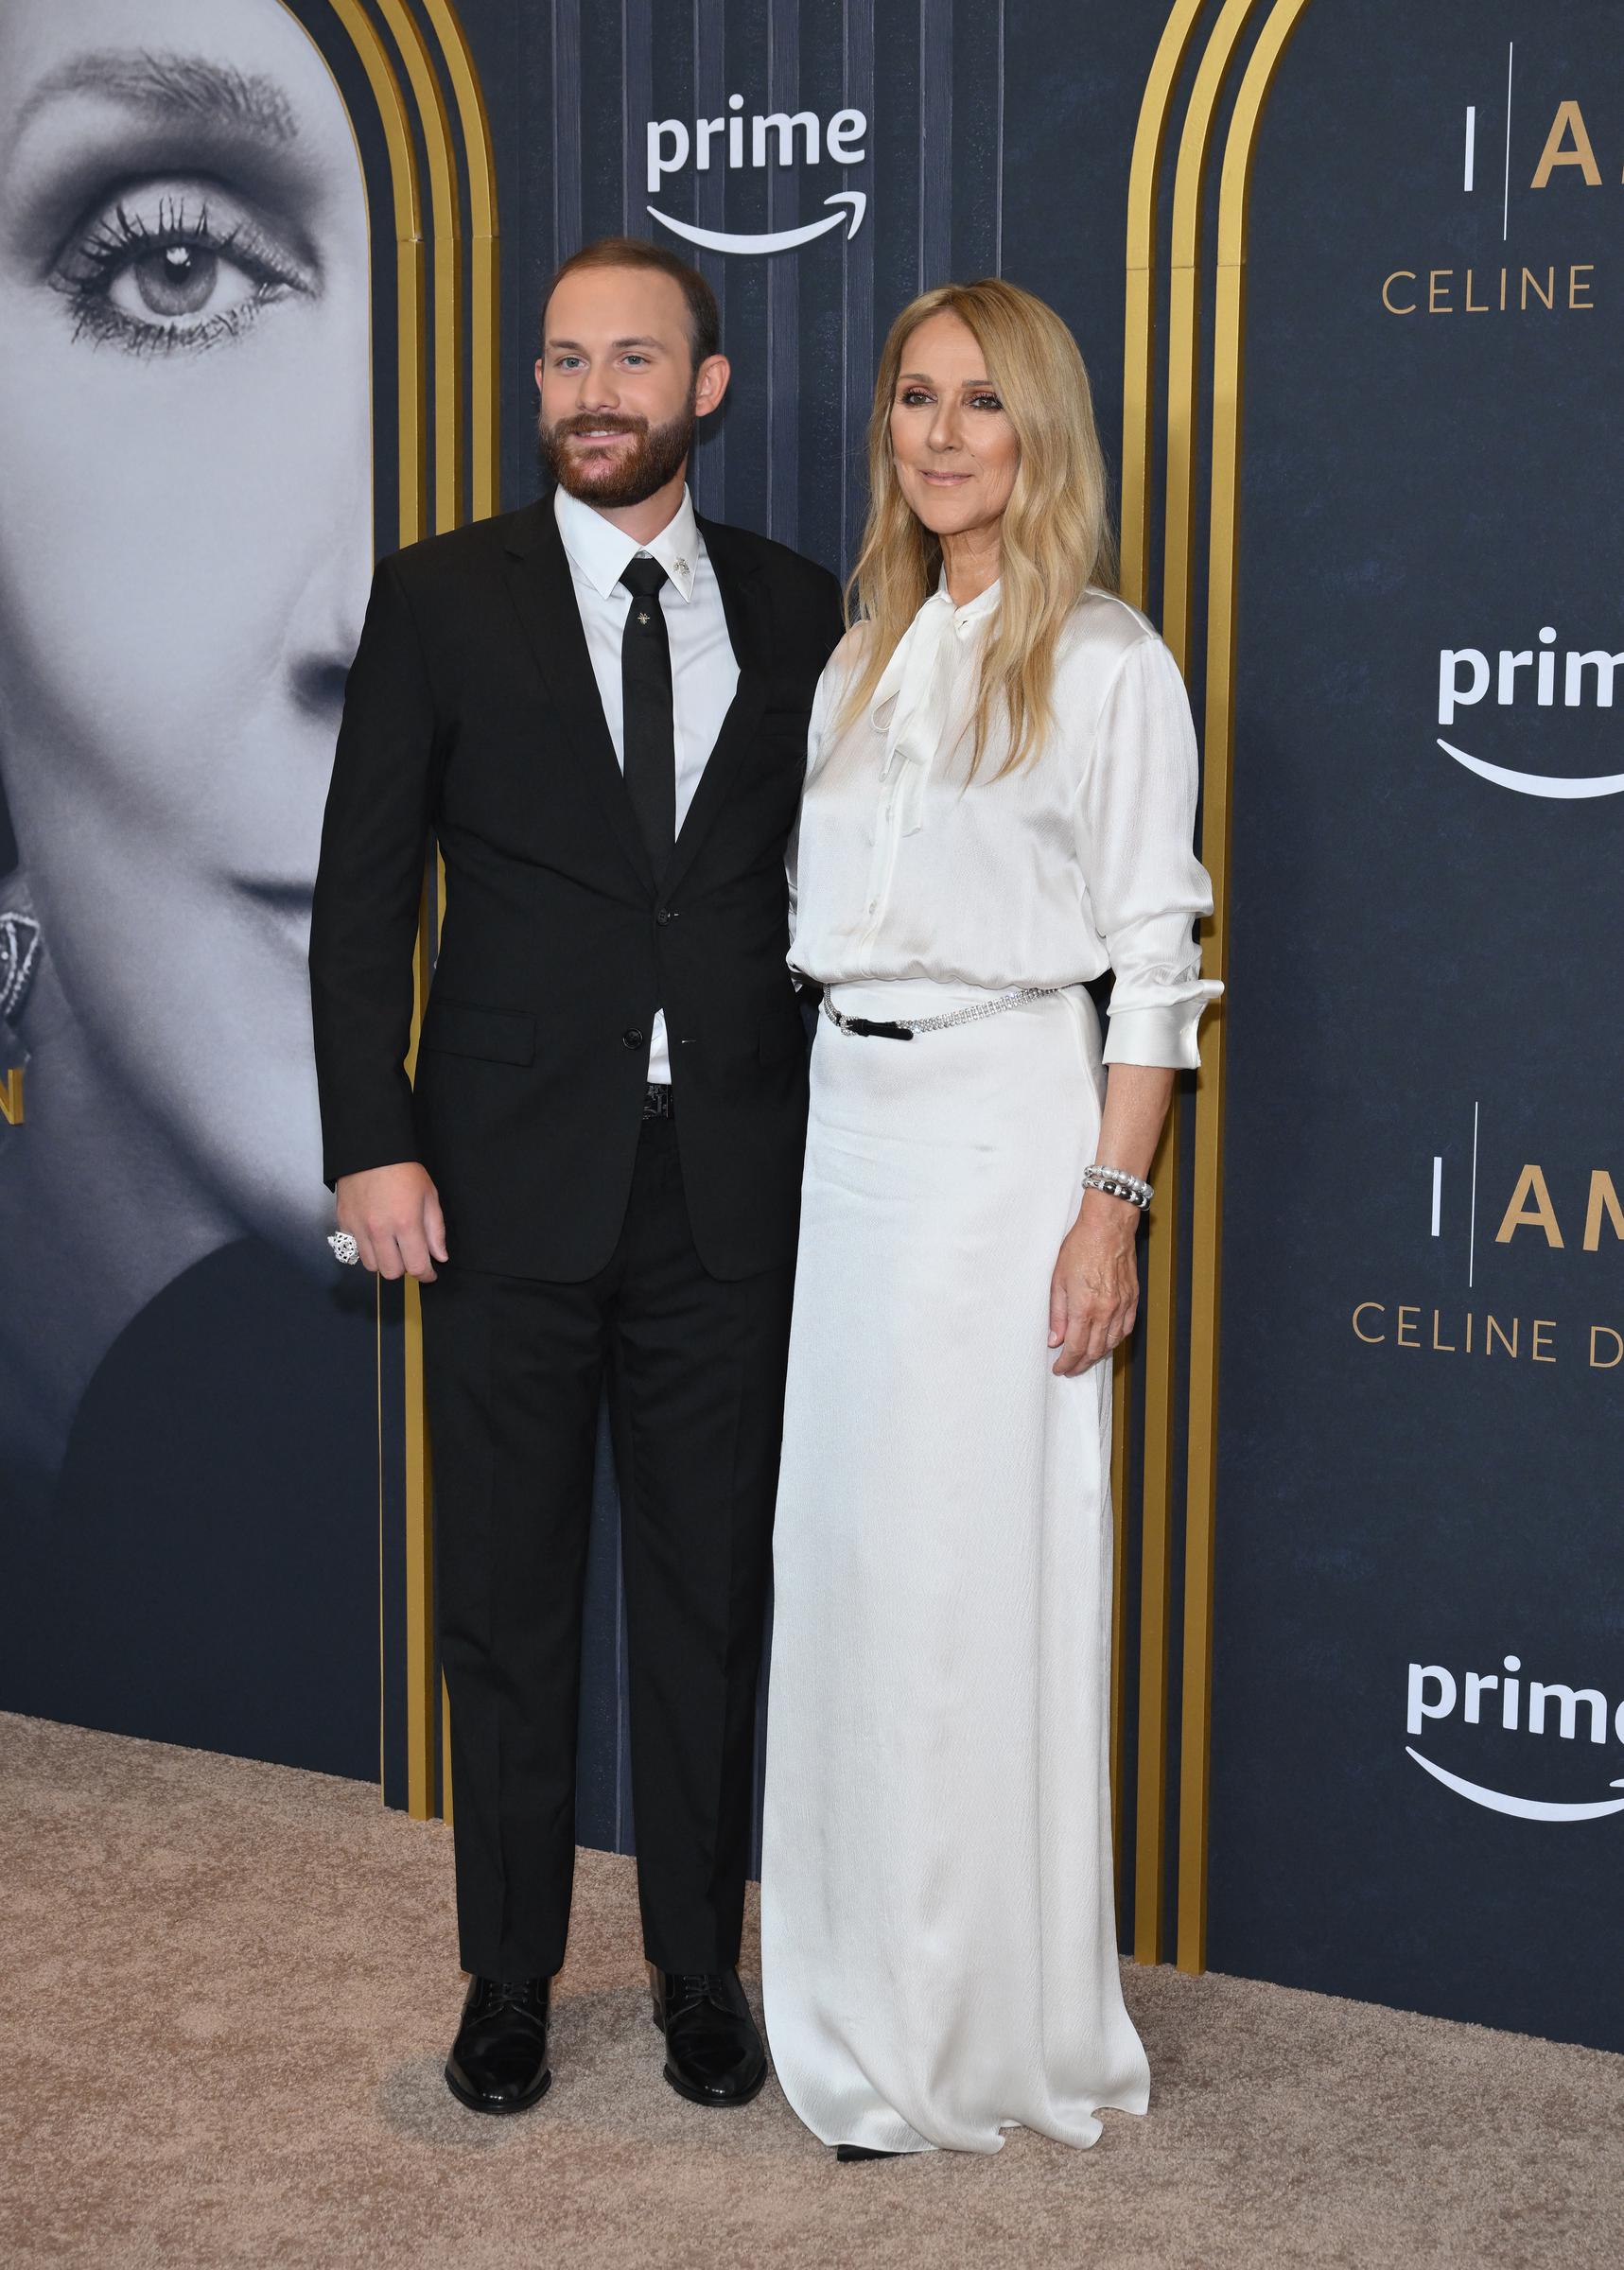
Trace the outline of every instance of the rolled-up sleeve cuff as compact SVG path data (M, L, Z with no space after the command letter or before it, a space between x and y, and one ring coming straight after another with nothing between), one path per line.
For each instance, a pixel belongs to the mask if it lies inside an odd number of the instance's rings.
M1112 1009L1103 1058L1107 1066L1117 1063L1195 1071L1200 1063L1196 1029L1207 1004L1221 994L1222 986L1207 980L1191 998L1171 1004Z

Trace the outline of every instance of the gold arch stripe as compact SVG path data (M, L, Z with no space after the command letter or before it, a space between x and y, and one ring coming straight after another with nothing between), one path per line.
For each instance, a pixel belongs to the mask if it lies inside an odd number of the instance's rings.
M1141 1557L1133 1946L1137 1961L1156 1964L1162 1956L1168 1817L1169 1678L1172 1640L1172 1500L1177 1329L1180 1266L1179 1107L1175 1100L1151 1166L1159 1215L1147 1246L1145 1311L1142 1336L1144 1391L1141 1502ZM1193 507L1203 182L1217 105L1243 33L1260 0L1226 0L1200 56L1181 126L1175 176L1170 262L1162 612L1162 633L1181 671L1187 668L1194 525ZM1130 165L1126 304L1123 541L1124 595L1143 606L1149 584L1149 489L1154 419L1156 257L1159 192L1167 126L1179 75L1195 44L1203 7L1175 0L1152 61ZM1120 1696L1113 1683L1113 1781L1120 1838L1123 1771ZM1119 1368L1115 1402L1118 1437L1126 1437L1125 1374ZM1114 1631L1121 1639L1125 1618L1120 1548ZM1123 1503L1126 1466L1112 1482Z
M452 0L422 0L450 87L465 169L472 231L472 323L463 325L463 222L451 123L423 35L413 29L424 77L417 97L428 116L430 104L445 151L449 246L442 267L436 242L436 527L454 527L463 516L463 498L472 489L472 515L477 521L496 511L499 490L499 285L496 168L480 76ZM426 1787L434 1748L434 1636L431 1633L431 1568L434 1564L434 1469L423 1391L423 1299L415 1284L407 1284L407 1430L410 1470L421 1475L407 1506L408 1588L423 1597L423 1628L412 1627L407 1755L423 1759L424 1811L435 1809ZM434 886L418 925L412 1056L445 909L445 861L435 856ZM445 1679L437 1685L441 1742L438 1812L452 1819L452 1721ZM470 368L470 483L463 483L463 394L464 368Z
M496 513L499 498L499 235L493 148L482 91L465 34L451 0L423 0L424 9L439 42L462 134L468 186L470 292L469 338L471 516L477 520Z
M1152 61L1140 109L1130 162L1126 267L1121 524L1122 594L1138 607L1145 603L1149 575L1149 496L1155 389L1157 207L1161 159L1174 89L1206 0L1175 0ZM1129 1342L1123 1344L1113 1361L1110 1492L1114 1523L1109 1749L1113 1850L1119 1898L1124 1862L1126 1773L1124 1704L1127 1657L1126 1545L1132 1363ZM1163 1274L1171 1282L1172 1233L1160 1218L1148 1231L1147 1265L1152 1301L1156 1301ZM1157 1685L1165 1713L1167 1633L1163 1613L1159 1652L1161 1668ZM1165 1511L1160 1559L1166 1562ZM1157 1799L1159 1823L1164 1807L1164 1793ZM1161 1174L1160 1158L1151 1172L1155 1179ZM1155 1746L1165 1761L1165 1740Z
M1243 75L1227 138L1220 187L1214 323L1214 380L1208 610L1203 860L1212 877L1214 899L1207 973L1228 975L1229 869L1232 772L1246 256L1252 166L1262 116L1282 59L1309 0L1275 0ZM1211 1707L1226 1008L1221 1003L1212 1024L1196 1094L1192 1234L1192 1295L1179 1859L1178 1963L1180 1969L1198 1972L1206 1962Z
M423 338L425 284L418 169L408 114L400 86L380 35L357 0L329 0L333 12L362 65L379 117L388 157L395 254L397 468L396 541L405 545L423 533L427 465L426 375ZM380 1733L380 1783L387 1704L382 1684L383 1634L382 1555L385 1545L383 1490L383 1368L382 1299L380 1287L375 1292L375 1355L377 1388L376 1417L378 1460Z
M1136 607L1144 605L1149 581L1149 492L1155 389L1155 281L1159 187L1164 143L1176 83L1207 0L1175 0L1160 40L1143 96L1130 162L1126 239L1121 528L1122 592Z
M1158 1963L1163 1954L1168 1796L1169 1671L1172 1644L1172 1524L1177 1322L1182 1247L1180 1214L1181 1150L1178 1101L1167 1119L1152 1172L1162 1213L1159 1240L1148 1257L1143 1468L1139 1792L1134 1940L1137 1959ZM1180 131L1174 182L1170 257L1161 632L1181 672L1188 669L1194 531L1193 491L1198 410L1199 270L1204 182L1216 109L1237 45L1260 0L1226 0L1198 62Z
M416 157L404 96L382 40L358 0L328 0L358 55L376 103L389 159L396 254L397 381L398 416L397 519L399 544L412 542L423 533L427 467L426 372L423 340L425 290L421 201Z
M417 112L428 175L431 217L430 261L433 283L432 323L433 361L433 524L437 533L456 526L461 516L463 480L461 314L462 206L457 163L446 109L424 32L405 0L374 0L402 57Z
M499 501L499 240L494 155L482 90L464 30L451 0L423 0L451 86L466 173L471 223L468 351L470 421L471 512L475 520L494 514ZM440 1684L440 1813L449 1823L454 1813L449 1701L443 1678ZM423 1387L420 1336L409 1353L408 1420L413 1430L422 1426ZM433 920L437 935L446 906L444 859L436 858ZM431 1476L421 1526L422 1551L431 1560ZM428 924L420 925L419 954L427 976ZM419 1697L418 1707L431 1713L431 1695Z
M1181 131L1174 185L1170 272L1162 634L1181 672L1187 671L1190 657L1190 612L1193 579L1195 471L1197 437L1201 233L1208 155L1217 106L1240 41L1262 0L1225 0L1195 78Z
M463 340L462 192L451 111L468 136L467 176L479 246L475 300L480 318L471 452L478 509L490 510L496 498L497 462L495 191L483 102L464 37L449 0L424 0L453 90L449 108L436 70L435 53L409 0L329 0L363 65L378 108L389 156L396 238L399 385L399 544L410 544L426 533L429 464L428 325L423 218L413 113L428 179L433 296L433 527L439 532L458 525L463 513ZM432 1627L431 1479L423 1385L421 1304L418 1287L408 1282L404 1294L406 1707L408 1811L424 1819L437 1809L434 1737L436 1688ZM427 882L414 967L414 1012L408 1069L413 1065L431 967L432 927L444 890L430 896ZM410 105L378 26L392 37L410 87ZM443 1806L449 1805L448 1754L439 1774Z
M401 52L412 94L427 159L430 188L433 372L433 515L436 533L459 525L463 502L462 329L462 204L457 161L446 107L425 34L405 0L375 0ZM433 1622L432 1482L429 1437L424 1392L421 1292L415 1280L404 1281L406 1620L408 1810L413 1818L428 1818L438 1809L434 1738L436 1688ZM413 1014L407 1069L413 1071L437 943L439 893L430 893L426 882L413 960Z

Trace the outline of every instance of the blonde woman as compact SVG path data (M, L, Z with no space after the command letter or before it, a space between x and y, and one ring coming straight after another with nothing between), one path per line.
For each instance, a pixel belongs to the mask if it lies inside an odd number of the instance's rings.
M1192 926L1212 901L1192 845L1197 766L1187 698L1174 662L1145 619L1114 596L1103 464L1084 365L1067 327L1038 299L1000 280L932 290L899 315L882 357L870 438L871 511L854 582L861 614L823 675L812 721L792 962L826 988L815 1051L777 1528L761 1918L766 2019L779 2080L799 2117L847 2160L944 2148L990 2153L1017 2124L1080 2147L1098 2139L1097 2109L1146 2110L1149 2070L1119 1991L1108 1790L1109 1353L1134 1325L1136 1246L1156 1140L1208 999ZM1108 1047L1084 985L1114 970Z

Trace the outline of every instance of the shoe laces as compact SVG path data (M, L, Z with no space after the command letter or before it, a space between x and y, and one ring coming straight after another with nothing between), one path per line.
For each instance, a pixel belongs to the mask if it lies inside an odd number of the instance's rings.
M482 1979L479 2006L481 2015L492 2015L504 2008L519 2008L533 2000L539 1982L533 1979L515 1981Z
M677 1973L672 1976L679 1999L685 2000L709 1999L716 1999L724 1982L724 1973Z

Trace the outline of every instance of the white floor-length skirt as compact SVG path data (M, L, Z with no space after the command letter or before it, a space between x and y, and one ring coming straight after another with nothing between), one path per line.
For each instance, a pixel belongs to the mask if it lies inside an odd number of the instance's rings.
M1109 1366L1056 1379L1047 1342L1050 1275L1096 1143L1103 1086L1097 1018L1081 987L951 1030L901 1040L845 1035L822 1020L816 1044L777 1532L762 1883L762 1981L770 2047L785 2096L819 2139L892 2151L1000 2149L1002 2129L1017 2124L1080 2147L1098 2139L1097 2108L1145 2111L1149 2069L1121 1996L1113 1910L1108 1755L1110 1582ZM835 1006L877 1020L936 1013L987 996L910 981L835 987Z

